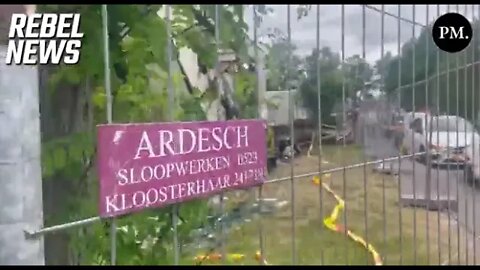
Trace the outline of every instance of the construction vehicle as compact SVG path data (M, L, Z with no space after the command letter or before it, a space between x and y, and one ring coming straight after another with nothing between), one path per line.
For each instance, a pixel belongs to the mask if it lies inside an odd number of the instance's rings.
M270 172L277 167L277 158L278 157L274 130L272 126L268 126L267 129L267 168L268 172Z

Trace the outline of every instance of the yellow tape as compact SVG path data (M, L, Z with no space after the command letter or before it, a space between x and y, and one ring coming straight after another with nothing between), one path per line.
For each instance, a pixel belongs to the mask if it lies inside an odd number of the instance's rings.
M383 265L381 257L377 251L376 251L372 245L366 243L364 239L354 233L341 225L336 223L339 214L344 208L345 203L343 199L339 196L324 182L318 177L313 177L313 183L317 185L322 185L322 187L336 199L337 203L330 215L330 216L325 217L323 222L325 226L329 229L333 231L342 233L346 233L349 238L356 242L360 244L369 251L372 255L375 265ZM330 174L326 174L324 178L330 178Z
M323 222L326 227L331 230L337 232L342 233L346 233L349 238L356 242L360 244L369 251L373 258L375 265L383 265L383 263L380 255L375 249L372 245L366 243L364 239L357 235L340 224L337 224L337 220L339 215L342 210L344 210L345 204L344 200L339 196L324 182L318 177L313 177L313 183L317 185L321 185L328 193L334 197L337 202L337 204L332 211L330 215L324 218ZM218 253L213 253L206 255L199 255L194 257L194 259L197 263L206 262L218 262L222 260L222 255ZM234 253L230 253L226 255L227 261L236 262L240 262L246 258L245 254ZM257 251L254 257L256 261L265 265L269 265L267 261L262 257L260 251ZM329 174L325 174L323 179L328 179L332 176Z
M255 260L258 262L263 264L264 265L269 265L269 263L265 260L267 259L263 258L260 251L257 251L255 255Z
M222 260L222 255L218 253L212 253L207 255L203 254L204 255L198 255L194 257L194 261L197 263L207 262L212 263L218 262ZM228 253L230 254L226 254L227 261L232 262L239 262L245 259L246 255L245 254L235 253ZM263 259L259 250L255 254L254 259L260 263L262 260L264 265L268 265L268 263L264 258Z

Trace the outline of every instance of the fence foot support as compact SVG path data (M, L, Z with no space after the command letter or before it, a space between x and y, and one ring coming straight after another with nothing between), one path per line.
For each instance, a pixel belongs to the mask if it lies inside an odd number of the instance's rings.
M39 237L32 231L34 230L22 230L24 231L25 239L29 240L33 240Z
M425 199L425 195L417 195L414 200L413 194L402 194L400 200L400 204L405 207L417 207L424 208L431 211L440 211L450 209L448 210L458 211L458 202L456 198L449 198L446 196L441 196L437 200L437 196L433 196L429 199Z

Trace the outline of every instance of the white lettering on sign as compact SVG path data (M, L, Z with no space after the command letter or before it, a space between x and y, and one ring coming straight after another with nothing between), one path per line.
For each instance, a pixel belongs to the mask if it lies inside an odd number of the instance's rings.
M117 216L152 207L160 207L202 197L210 196L227 189L243 189L260 185L265 181L267 173L266 135L264 122L257 120L238 120L223 122L210 122L133 124L105 125L99 127L99 156L100 196L101 200L100 216L105 217Z
M220 128L213 128L212 130L199 128L198 130L180 129L175 131L163 130L159 131L154 138L151 138L146 131L143 131L134 159L140 159L142 153L147 153L149 158L162 157L168 155L182 155L194 152L199 152L218 151L224 149L230 149L235 148L248 147L248 142L247 138L248 134L248 126L240 126L236 127L228 127L223 130ZM232 134L236 139L236 143L233 144L229 143L227 139ZM152 139L158 140L158 149L154 149L152 146ZM174 138L178 138L178 147L175 146L174 142Z

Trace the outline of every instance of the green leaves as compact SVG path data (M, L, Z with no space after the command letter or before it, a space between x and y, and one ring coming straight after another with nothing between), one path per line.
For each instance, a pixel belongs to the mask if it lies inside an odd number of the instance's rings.
M161 5L108 5L109 53L111 65L111 81L113 100L113 117L115 122L165 121L169 106L167 96L167 42L171 39L167 35L165 18L158 15ZM205 105L218 96L215 86L204 92L194 87L192 95L185 90L185 76L177 66L178 51L183 48L189 48L197 54L199 64L213 69L217 58L215 39L215 5L172 5L173 67L172 80L176 98L174 109L175 120L189 121L206 120ZM75 192L64 205L62 212L54 215L52 224L83 218L97 213L98 180L94 170L89 167L94 158L95 143L94 134L85 131L45 143L42 150L43 178L47 181L51 179L70 181ZM63 85L76 86L76 91L85 91L86 79L90 82L89 93L84 95L93 106L93 119L96 124L105 122L106 98L104 86L104 43L100 5L86 5L73 6L57 5L42 5L39 10L58 12L81 12L81 30L84 34L80 63L73 66L60 66L51 74L49 82L53 95L58 95ZM173 256L170 208L145 212L119 219L118 243L117 248L119 264L170 264ZM70 232L72 246L82 257L81 264L95 264L104 265L109 263L109 228L104 222ZM249 42L247 36L248 25L243 20L243 5L221 5L220 10L220 35L222 48L233 49L242 60L249 61L248 50ZM190 232L204 223L209 210L205 201L193 201L182 205L180 212L183 221L178 224L180 243L188 243ZM255 112L255 79L253 74L243 71L236 78L237 87L234 95L243 110L242 117L252 117ZM184 65L191 66L192 62Z
M457 60L460 67L467 65L480 59L480 55L479 40L474 38L471 45L463 52L456 54L450 54L439 50L431 39L429 34L430 29L422 29L419 37L404 44L402 48L402 54L400 60L397 56L387 64L387 70L385 78L386 91L392 96L398 96L398 89L399 85L404 86L401 90L401 106L407 110L418 109L424 107L428 104L431 109L436 109L438 104L441 113L457 114L457 106L459 115L467 119L471 119L478 112L471 112L479 106L478 101L472 91L472 80L476 86L479 82L476 76L472 76L473 72L471 67L462 68L458 71L456 70ZM427 99L427 90L424 82L425 78L429 78L428 88L429 94ZM478 27L479 22L477 20L472 27ZM473 47L475 50L475 59L472 58ZM437 70L439 70L440 76L437 82ZM415 59L413 56L413 48L415 48ZM427 47L428 49L428 67L427 64ZM455 93L457 88L459 89L459 94ZM465 115L465 107L467 110L467 115ZM415 87L410 86L415 82ZM437 54L438 53L439 61L437 61ZM457 77L459 82L457 86ZM464 53L467 57L465 61L465 57ZM399 79L399 71L401 75Z
M93 139L91 135L87 133L77 133L79 134L74 134L67 137L42 143L42 175L46 180L58 174L61 174L69 176L81 174L86 161L85 158L91 156L93 153Z
M323 123L334 123L335 120L330 117L336 103L341 102L342 96L342 83L344 78L348 86L349 84L352 89L356 85L361 85L360 79L356 77L356 69L365 71L367 78L368 72L371 68L366 62L354 56L348 60L344 65L344 70L341 69L341 62L338 54L334 54L329 47L324 47L319 51L313 50L311 55L306 58L306 63L307 79L303 81L300 87L300 97L304 106L309 112L315 124L318 123L318 89L317 80L318 76L317 69L317 61L320 61L320 70L321 78L320 82L321 92L321 110Z
M215 66L217 53L216 53L214 40L212 40L212 36L207 32L200 27L196 27L191 29L187 32L183 34L183 39L185 44L188 44L187 47L197 54L198 62L212 69Z
M298 80L300 79L300 75L298 72L299 68L302 63L302 61L299 57L294 54L296 48L293 44L289 44L285 41L278 40L277 42L272 45L267 56L268 77L267 86L269 91L277 91L288 90L287 81ZM289 60L289 54L290 53L291 57Z
M234 80L236 85L234 88L235 91L234 96L235 100L240 104L242 104L242 109L240 113L240 118L255 118L257 111L257 105L256 84L256 79L255 74L248 72L242 69L239 73L235 74L235 78Z
M181 34L182 30L184 30L194 25L195 17L194 19L193 7L189 5L175 5L173 6L172 7L172 28L173 28L178 31L174 31L174 35L176 36L180 34Z

